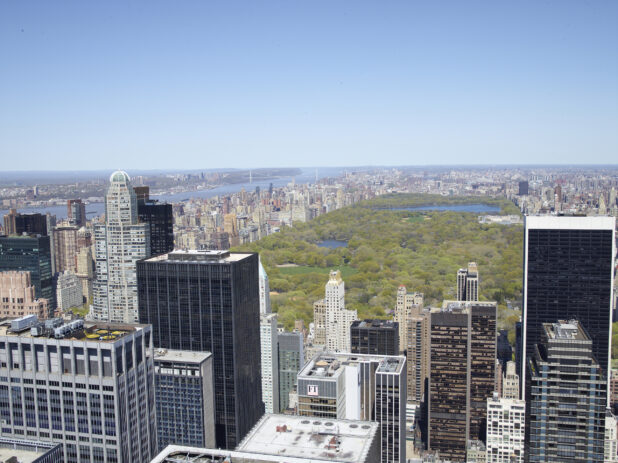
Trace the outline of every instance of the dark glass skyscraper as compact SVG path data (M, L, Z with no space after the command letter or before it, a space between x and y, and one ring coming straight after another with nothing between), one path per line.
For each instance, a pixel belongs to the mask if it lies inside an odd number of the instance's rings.
M522 358L522 366L525 370L525 379L522 383L522 396L529 405L528 391L530 378L526 367L528 360L534 353L534 347L542 341L543 323L554 323L561 319L576 319L585 326L593 342L592 351L605 376L608 371L612 300L615 232L615 217L565 217L531 216L526 217L524 243L524 294Z
M15 209L11 209L9 213L4 216L4 232L8 235L22 235L22 233L48 235L47 219L45 215L40 213L24 214L18 213Z
M150 229L150 244L151 250L150 254L154 256L174 251L173 216L172 205L167 203L159 203L156 201L144 201L138 200L138 218L140 222L148 224Z
M399 323L388 320L357 320L352 323L351 328L351 352L355 353L379 355L399 355Z
M32 283L35 288L35 298L46 298L49 302L50 315L56 308L56 294L54 289L52 269L52 262L50 246L50 237L38 235L32 236L0 236L0 272L7 271L29 271Z
M139 308L139 320L153 325L154 345L159 348L211 352L213 356L215 415L215 435L217 448L233 449L265 412L261 397L260 334L258 272L258 255L254 253L231 253L227 251L176 251L137 262Z

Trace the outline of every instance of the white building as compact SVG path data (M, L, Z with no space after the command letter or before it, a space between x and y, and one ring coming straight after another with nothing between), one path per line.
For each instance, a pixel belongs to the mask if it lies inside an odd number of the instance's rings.
M519 399L519 376L516 372L516 364L512 361L507 362L506 374L503 381L502 390L502 397L508 399Z
M352 322L358 319L356 310L345 310L345 285L341 277L341 274L339 270L330 272L329 280L325 286L326 336L326 346L328 350L338 352L348 352L351 350L350 329Z
M270 314L271 312L270 296L269 283L268 277L264 268L259 260L259 286L260 308L260 314Z
M94 298L90 316L94 319L122 323L134 323L138 321L138 310L136 261L150 256L150 237L148 224L138 223L136 195L130 183L130 178L125 172L117 171L110 176L110 183L105 198L105 224L95 224L95 253L96 277L93 287Z
M616 418L608 409L606 416L605 423L604 455L604 463L613 463L618 462L618 433Z
M63 310L75 307L81 307L83 303L83 298L82 285L77 275L68 270L59 274L57 281L56 297L57 299L57 308Z
M487 463L524 463L524 456L525 416L525 401L514 399L498 398L495 396L487 400L487 433L486 437L487 459Z
M262 399L264 403L266 413L278 413L280 409L279 404L279 376L278 353L278 347L277 314L267 314L261 313L260 318L261 365L262 381Z

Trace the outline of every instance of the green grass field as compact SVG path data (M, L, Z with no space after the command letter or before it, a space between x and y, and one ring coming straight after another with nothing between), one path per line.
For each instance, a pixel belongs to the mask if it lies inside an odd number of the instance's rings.
M286 275L299 275L312 273L323 274L328 275L331 269L329 268L323 268L311 266L300 266L296 267L279 267L280 273ZM343 278L356 274L358 270L349 266L346 265L342 266L336 267L336 269L340 270Z

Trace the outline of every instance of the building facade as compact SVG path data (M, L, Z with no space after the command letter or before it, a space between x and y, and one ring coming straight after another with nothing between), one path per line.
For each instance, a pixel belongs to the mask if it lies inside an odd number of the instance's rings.
M345 284L341 277L341 271L330 271L329 281L325 284L325 300L326 346L328 350L339 352L349 352L351 348L350 337L350 327L353 321L357 320L357 314L356 310L345 310Z
M479 301L479 277L477 264L474 262L469 262L467 268L459 269L457 275L457 301Z
M150 256L150 244L149 225L138 222L136 195L130 183L130 178L125 172L117 171L110 176L110 183L105 198L105 224L95 224L95 254L96 276L93 286L93 303L90 314L91 318L103 321L133 323L138 321L138 311L136 261Z
M296 385L297 375L304 365L303 336L301 332L285 332L277 334L278 349L279 381L279 402L280 412L289 408L289 393L296 389Z
M168 445L185 445L195 447L206 447L210 448L215 446L214 425L214 402L212 360L212 355L207 352L201 352L162 350L157 349L154 355L156 409L157 425L157 440L159 452Z
M418 405L422 402L426 392L426 383L429 375L430 361L430 339L429 335L430 321L430 315L429 310L424 309L408 319L407 336L407 347L406 351L407 363L407 375L408 389L407 394L408 402Z
M266 413L277 413L280 411L279 400L279 371L278 338L277 325L278 315L271 313L266 314L260 313L261 370L262 386L262 400L264 404Z
M407 325L410 318L419 314L422 310L424 301L424 297L423 293L416 292L408 293L407 289L404 285L400 285L397 292L394 321L398 323L399 329L399 350L402 354L407 348L408 343L407 336Z
M101 462L111 463L149 461L156 452L156 432L154 396L154 372L151 327L143 325L97 325L77 320L63 325L60 318L37 324L36 320L19 320L0 322L0 419L3 423L0 432L1 437L37 439L62 444L66 463Z
M35 296L35 288L31 282L30 273L26 271L9 271L5 272L0 272L0 318L5 318L20 317L28 315L34 315L42 319L47 318L49 314L48 303L47 299L37 299Z
M58 275L57 280L56 288L57 304L57 308L61 310L67 310L71 308L80 307L83 305L83 299L82 286L80 280L73 272L66 271Z
M76 272L77 268L77 254L79 250L78 243L78 228L74 226L63 226L61 227L54 227L51 234L54 252L54 271L57 273L62 273L66 271Z
M399 327L397 322L393 322L389 320L355 320L351 326L351 352L356 353L378 355L399 355Z
M9 213L4 216L4 233L8 235L36 234L47 235L48 231L47 220L46 215L38 213L28 214L24 214L18 213L15 209L11 209Z
M139 222L148 225L150 240L150 254L152 256L166 253L174 250L173 217L172 205L167 203L160 203L157 201L152 201L147 198L144 200L138 200L137 204L138 218Z
M81 199L68 199L67 202L67 217L70 224L74 226L81 227L85 226L87 221L85 204L83 203Z
M487 463L524 463L525 419L525 402L519 399L501 398L495 396L487 400L487 431L486 435Z
M233 449L265 411L261 400L260 359L258 264L258 255L249 253L231 253L227 251L175 251L138 262L137 269L139 292L140 322L152 324L154 343L157 348L211 352L213 356L215 407L215 431L217 448Z

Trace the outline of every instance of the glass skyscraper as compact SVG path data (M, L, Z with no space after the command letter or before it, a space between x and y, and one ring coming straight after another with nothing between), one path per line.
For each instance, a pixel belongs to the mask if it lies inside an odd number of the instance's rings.
M216 445L220 448L233 449L265 412L261 398L260 359L260 323L258 277L258 255L254 253L231 253L227 251L176 251L140 261L137 265L139 305L139 317L142 322L152 324L154 344L159 348L211 352L213 357Z

